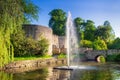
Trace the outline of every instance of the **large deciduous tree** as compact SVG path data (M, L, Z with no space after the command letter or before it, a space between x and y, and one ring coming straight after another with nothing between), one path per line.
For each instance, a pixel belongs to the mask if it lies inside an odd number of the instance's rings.
M97 31L96 29L95 34L96 37L100 37L102 39L107 43L112 40L114 40L115 35L113 30L111 26L109 21L105 21L103 25L97 27Z
M74 23L77 29L78 36L79 36L82 41L84 38L84 32L83 34L84 29L83 24L84 24L84 20L82 18L78 17L74 19Z
M21 7L20 0L4 0L0 1L0 41L1 39L0 44L1 42L0 47L0 67L1 67L8 63L12 61L14 56L13 46L11 42L11 38L12 34L13 34L19 30L23 21L23 11L22 11L23 9Z
M66 17L66 13L61 9L56 9L52 10L49 14L51 17L49 21L49 28L50 26L53 30L53 33L57 35L61 36L65 35L65 29Z
M86 20L88 21L84 23L84 39L87 40L94 41L95 37L94 35L96 28L93 21L91 20Z
M113 30L111 25L109 21L105 21L104 24L104 26L106 30L105 35L106 33L106 42L108 42L115 39L115 35L114 30Z
M39 9L37 5L36 5L30 0L20 0L21 2L21 8L23 9L24 15L24 23L29 23L33 20L38 20L38 13Z
M34 19L37 13L37 11L39 9L34 9L35 8L36 8L34 4L32 4L31 0L1 0L0 3L0 67L2 67L6 64L12 61L13 61L14 53L14 47L11 41L11 37L16 35L14 35L14 34L21 30L22 30L22 25L25 20L25 19L29 21L30 18L33 18ZM32 7L33 8L33 12L32 9ZM34 12L35 10L36 12ZM30 17L27 17L28 16Z

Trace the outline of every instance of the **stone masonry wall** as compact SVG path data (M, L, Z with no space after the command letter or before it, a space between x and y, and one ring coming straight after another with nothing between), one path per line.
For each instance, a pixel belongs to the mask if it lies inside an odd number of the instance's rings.
M67 49L66 42L66 37L64 36L60 36L54 35L51 28L39 25L28 24L24 24L23 27L23 28L25 31L27 37L31 36L34 38L32 39L39 40L41 34L42 35L47 39L48 39L49 43L49 48L48 52L51 56L52 54L53 53L57 53L58 54L62 52L62 53L66 53L66 47Z
M59 44L58 39L59 36L53 34L52 39L52 47L55 48L59 48Z
M52 55L52 35L53 37L52 29L51 28L39 25L25 24L24 23L23 28L25 31L27 37L30 36L34 37L33 38L33 39L38 40L39 40L39 39L41 35L45 37L47 40L48 38L49 44L49 50L48 51L49 55Z
M84 53L88 60L89 59L94 60L97 56L102 55L106 57L108 55L116 54L120 54L120 50L86 50Z
M64 36L60 36L58 37L59 39L59 48L66 48L67 47L66 44L66 37Z
M17 73L15 72L23 72L28 70L28 71L33 69L47 67L45 66L49 66L62 65L60 64L64 65L62 64L66 65L67 61L66 63L66 59L62 58L60 59L53 58L49 59L43 59L45 60L41 59L37 60L32 60L18 61L12 62L6 65L4 68L5 71Z

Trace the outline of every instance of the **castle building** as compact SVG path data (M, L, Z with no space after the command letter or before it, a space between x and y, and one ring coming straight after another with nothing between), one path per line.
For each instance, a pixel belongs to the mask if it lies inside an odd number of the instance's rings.
M23 28L25 31L27 37L32 36L33 39L38 40L39 40L41 33L47 40L48 38L49 44L48 54L51 55L55 53L56 54L62 53L66 53L66 37L64 36L60 36L54 35L52 29L48 27L40 25L26 24L25 25L24 23Z

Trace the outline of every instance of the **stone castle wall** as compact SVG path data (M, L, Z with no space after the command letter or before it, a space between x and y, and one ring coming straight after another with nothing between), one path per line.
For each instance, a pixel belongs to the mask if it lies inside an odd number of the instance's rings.
M49 48L48 52L51 56L52 52L52 43L51 45L52 41L52 35L53 37L52 29L44 26L38 25L25 24L24 26L23 24L23 29L24 29L27 37L30 36L34 37L33 38L33 39L38 40L39 40L39 39L41 35L45 37L47 40L48 38L49 44Z
M41 34L42 35L47 39L48 39L49 43L49 48L48 52L51 56L52 54L53 53L61 53L61 52L65 53L66 51L66 47L65 43L66 45L66 40L65 36L60 36L54 35L52 29L51 28L39 25L28 24L24 24L23 27L23 28L25 31L27 37L30 36L32 36L34 38L32 39L39 40Z
M58 40L59 38L59 43L60 53L66 53L67 49L66 42L66 37L64 36L59 36Z
M59 48L59 41L58 43L59 39L58 41L58 36L53 34L52 39L52 47L55 48Z
M66 37L64 36L60 36L58 37L59 43L59 48L66 48L67 47L66 44Z

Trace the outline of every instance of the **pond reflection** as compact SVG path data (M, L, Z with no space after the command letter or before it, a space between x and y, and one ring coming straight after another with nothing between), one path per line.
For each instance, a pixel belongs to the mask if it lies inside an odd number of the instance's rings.
M110 70L74 70L70 79L71 80L113 80L112 77Z
M120 80L120 68L118 65L117 67L115 63L114 66L114 67L110 65L103 65L97 66L96 65L97 69L83 69L67 70L63 70L53 69L53 67L48 67L35 70L22 72L18 73L10 73L0 72L0 80Z
M41 69L33 71L20 73L13 74L13 80L46 80L46 78L48 75L48 69L46 68L42 69Z
M6 73L2 71L0 73L0 80L13 80L13 74Z

